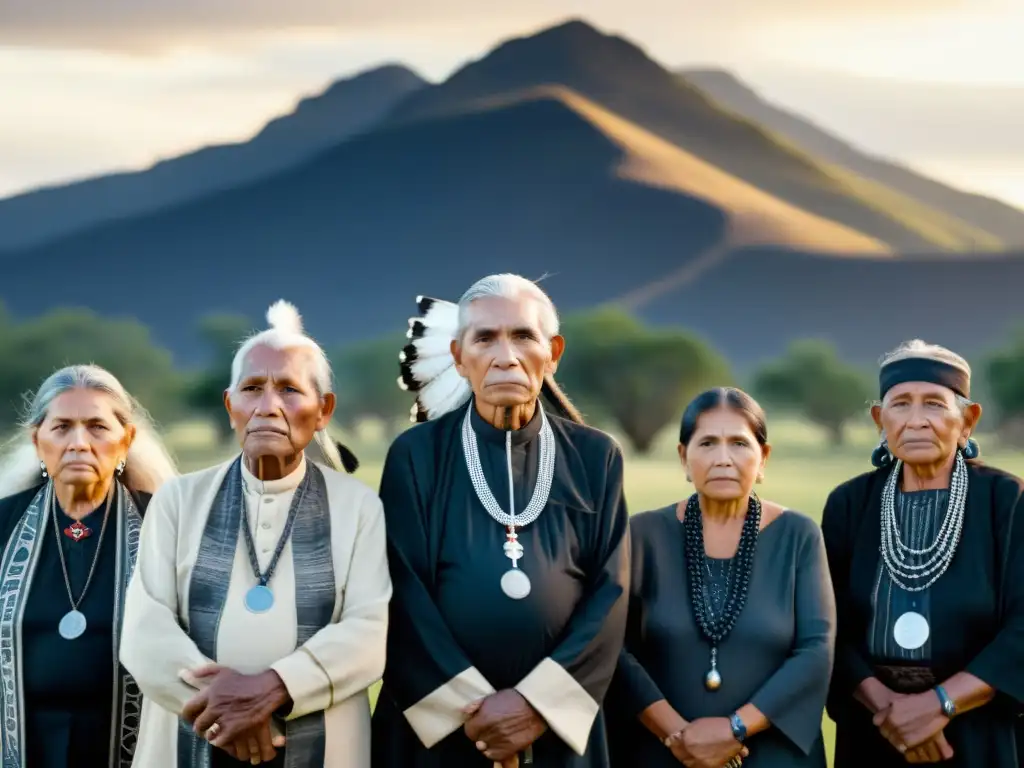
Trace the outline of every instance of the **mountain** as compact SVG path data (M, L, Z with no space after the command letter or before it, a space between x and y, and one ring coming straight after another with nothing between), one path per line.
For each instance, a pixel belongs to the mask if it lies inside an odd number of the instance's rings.
M704 271L696 278L643 303L638 312L651 322L685 326L698 332L744 371L781 354L792 340L814 336L833 342L845 360L864 366L874 366L880 356L902 342L916 337L949 347L971 358L988 353L1004 344L1010 333L1024 327L1024 308L1020 299L1024 276L1024 251L951 257L944 255L892 259L822 258L818 255L773 249L736 251Z
M871 156L805 118L769 103L749 86L730 73L719 69L686 69L679 73L684 81L699 88L724 108L785 138L821 160L838 165L867 179L877 182L991 234L1012 246L1024 246L1024 212L997 200L984 196L962 192L927 178L895 162Z
M404 67L391 64L336 82L318 96L302 99L291 113L270 121L256 136L245 142L206 147L156 164L146 170L106 175L66 185L35 190L0 201L0 250L30 246L106 221L131 217L271 175L374 125L403 98L426 84L417 74Z
M328 345L404 330L418 294L455 299L471 281L491 272L510 271L540 278L564 313L616 301L657 323L682 325L708 338L739 365L780 352L790 340L817 333L832 339L851 360L875 360L884 346L915 335L950 344L966 353L1001 336L1021 310L1024 253L982 254L991 237L887 187L826 164L723 108L622 40L572 21L534 36L508 41L439 85L416 88L375 124L273 173L135 215L99 222L54 239L5 252L0 298L18 318L76 304L141 320L187 365L203 353L196 325L201 314L234 311L258 320L271 301L284 297L297 303L312 334Z
M506 94L541 85L557 84L568 88L745 182L812 214L835 221L904 252L999 250L1003 245L997 236L958 220L879 183L827 165L775 137L756 124L719 106L701 91L648 57L639 47L621 37L606 35L581 20L572 20L533 35L507 40L478 61L471 62L440 84L417 91L398 105L390 117L391 124L480 109Z
M257 319L273 300L284 297L297 303L311 333L327 345L403 330L419 293L454 300L474 278L510 269L533 278L549 275L544 283L564 313L615 300L630 300L643 316L660 323L683 324L712 340L736 361L765 354L811 332L833 335L843 352L875 344L859 319L901 335L973 335L975 342L993 337L1018 308L1024 258L942 257L911 269L912 257L891 257L858 234L781 202L569 91L541 88L483 110L419 121L364 133L282 174L151 214L114 222L12 254L5 267L0 296L16 316L29 316L57 306L87 304L106 313L137 317L186 364L202 354L195 323L204 312L239 312ZM805 253L810 240L781 248L763 244L790 235L804 237L817 227L821 244L848 239L841 254ZM908 292L928 298L923 313L898 311ZM971 311L947 297L951 290L967 297ZM39 264L46 264L47 280L40 281Z
M364 133L284 173L150 214L100 225L72 236L6 255L0 297L17 316L73 303L73 296L135 316L153 327L158 338L188 358L198 344L190 318L207 311L243 312L256 317L274 298L285 297L297 302L312 332L325 339L342 340L403 327L416 294L452 296L481 274L512 269L532 277L553 273L552 281L576 283L564 299L568 309L615 298L624 287L650 283L681 263L720 244L729 232L729 218L715 205L672 189L638 182L619 173L628 154L593 123L559 97L537 96L480 112L457 115ZM51 284L40 291L38 264L46 264Z

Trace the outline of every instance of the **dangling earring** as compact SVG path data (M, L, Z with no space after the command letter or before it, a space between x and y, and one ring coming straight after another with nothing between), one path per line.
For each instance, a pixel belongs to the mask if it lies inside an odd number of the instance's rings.
M41 459L40 463L40 467L43 479L48 479L48 474L45 463Z
M887 440L883 437L878 445L873 451L871 455L871 462L874 467L879 468L887 466L891 461L892 457L887 444Z
M757 484L763 483L764 479L764 473L759 471L754 482L759 483Z
M980 454L980 447L976 440L969 437L965 445L961 450L965 459L969 460L978 458Z
M123 474L125 467L125 460L121 459L118 463L116 468L116 472L119 477Z

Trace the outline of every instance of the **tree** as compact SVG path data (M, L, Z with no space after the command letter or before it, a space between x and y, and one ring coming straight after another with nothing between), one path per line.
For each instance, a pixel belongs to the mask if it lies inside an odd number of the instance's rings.
M407 418L413 401L409 393L400 389L397 382L399 375L399 353L407 341L404 335L390 336L354 343L339 350L332 356L337 382L338 407L336 412L339 423L351 425L363 418L375 418L383 423L389 439L397 433L399 424Z
M648 454L658 433L669 423L679 418L688 401L705 388L730 383L728 364L706 344L680 329L649 329L631 315L616 309L602 309L565 320L564 324L567 346L559 372L559 379L583 410L608 418L618 426L638 453Z
M988 388L1001 418L1001 430L1003 437L1019 445L1024 445L1024 329L1013 337L1007 347L992 354L985 365L988 382Z
M806 340L792 343L783 358L762 368L756 375L753 388L756 395L766 405L795 410L812 422L825 428L836 443L841 445L845 436L845 426L856 415L863 412L871 395L870 385L860 371L842 362L830 344L817 340Z
M193 375L185 390L185 402L194 413L210 420L216 431L218 440L223 443L231 438L232 433L223 402L223 394L230 384L232 360L239 345L251 331L251 322L242 316L220 314L207 316L200 321L199 333L207 345L210 363L207 368Z
M111 371L134 396L158 419L170 419L177 415L180 409L181 379L174 369L170 353L153 342L146 327L133 320L101 318L90 310L67 309L52 312L31 321L18 324L7 322L0 326L0 347L4 364L0 374L0 427L8 428L17 422L26 395L36 389L44 379L60 367L72 364L94 363Z

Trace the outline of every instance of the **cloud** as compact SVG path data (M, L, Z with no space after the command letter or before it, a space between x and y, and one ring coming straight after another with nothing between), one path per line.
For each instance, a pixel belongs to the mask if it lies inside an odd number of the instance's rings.
M968 6L969 0L741 0L720 0L700 7L671 0L636 0L627 4L617 0L521 0L501 11L477 0L373 0L153 0L47 0L43 2L15 1L0 9L0 44L34 47L60 47L148 51L205 41L273 36L288 31L328 28L342 34L427 30L440 27L454 29L485 26L508 29L510 25L541 25L569 15L596 19L628 31L672 27L685 39L690 31L728 23L750 25L766 19L833 18L837 16L881 16L925 14ZM971 7L1004 0L974 0Z
M786 67L740 70L739 75L749 82L768 100L830 127L838 133L863 147L897 158L928 157L956 157L965 159L991 157L1017 157L1017 164L1024 166L1024 86L913 82L896 78L866 77L806 68Z

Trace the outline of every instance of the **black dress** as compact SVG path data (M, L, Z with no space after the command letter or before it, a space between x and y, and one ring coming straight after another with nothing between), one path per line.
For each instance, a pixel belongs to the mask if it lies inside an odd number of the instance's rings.
M551 660L599 706L613 674L622 642L627 608L628 556L628 517L623 494L622 455L617 445L604 433L548 414L556 442L555 475L547 505L536 520L518 532L525 553L519 564L533 583L527 598L514 601L503 594L498 583L511 562L502 554L506 530L491 517L476 497L460 443L463 419L469 407L486 481L504 511L509 507L505 433L480 419L471 401L467 407L405 431L390 447L379 491L386 515L392 585L386 670L372 721L374 768L423 768L427 766L492 767L458 727L427 749L407 721L407 710L473 667L497 690L512 688L546 659ZM580 756L551 728L533 744L533 765L542 768L597 768L608 764L604 716L598 712ZM512 460L517 512L525 509L537 481L540 418L537 414L530 423L512 433Z
M747 601L730 634L717 649L717 665L723 685L714 692L706 690L703 679L710 666L709 648L694 620L688 584L684 529L673 506L637 515L631 521L631 595L625 647L608 699L613 716L613 766L678 767L677 759L636 719L649 705L664 699L687 721L708 717L726 717L747 703L753 703L772 723L770 728L750 738L744 766L755 768L824 767L826 763L821 725L833 655L835 611L820 529L812 519L788 510L760 531ZM727 561L708 561L712 585L720 583Z
M110 764L115 692L115 682L123 672L116 660L114 625L115 607L115 585L118 578L116 503L112 506L92 580L78 608L87 618L86 633L74 640L62 639L57 630L60 620L71 608L57 547L62 547L72 592L76 599L81 595L99 546L105 503L81 520L93 533L75 542L62 532L74 523L57 504L58 541L51 517L37 533L39 551L23 613L21 633L22 671L20 683L24 704L25 741L21 758L26 768L102 768ZM0 547L6 547L18 521L38 492L38 487L0 501ZM148 494L133 494L133 500L141 512L150 498Z
M835 768L870 765L874 768L902 768L906 762L871 723L871 713L852 696L864 679L875 676L894 688L899 670L928 673L914 693L964 670L998 689L993 702L955 718L943 731L955 754L947 764L953 768L1019 768L1022 758L1016 735L1020 703L1024 698L1024 482L1004 472L968 461L968 493L960 541L947 571L924 593L909 594L892 584L880 563L881 495L890 470L882 469L861 475L836 488L827 500L822 523L839 612L835 667L827 710L836 724ZM948 496L944 490L900 495L897 508L905 542L917 527L922 546L934 540L929 535L940 524ZM909 609L926 617L931 627L927 641L918 648L903 649L891 640L896 619Z

